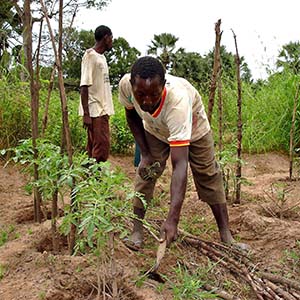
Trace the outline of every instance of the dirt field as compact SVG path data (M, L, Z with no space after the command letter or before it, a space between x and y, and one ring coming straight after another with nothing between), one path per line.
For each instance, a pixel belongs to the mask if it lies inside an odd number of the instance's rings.
M97 272L97 266L92 256L88 255L78 256L68 256L66 241L62 240L59 254L54 255L51 248L50 219L36 225L33 221L32 196L27 196L24 190L25 179L18 169L10 165L3 169L3 162L0 168L0 300L7 300L66 300L97 299L97 274L101 277L107 271L106 293L101 292L99 299L112 299L109 287L113 288L113 282L117 287L120 299L160 300L179 299L175 287L182 286L182 282L178 282L178 271L187 268L193 274L200 269L208 270L206 276L200 275L199 292L215 287L227 292L221 299L300 299L300 208L300 181L288 181L289 162L285 155L274 153L255 155L245 155L242 174L247 184L242 185L242 200L240 205L233 205L229 199L230 227L235 238L251 246L251 251L245 255L213 243L220 241L212 215L206 204L198 200L190 181L179 227L185 232L193 227L192 236L185 239L180 237L167 251L158 272L167 279L164 284L150 278L141 279L141 272L150 268L155 261L157 245L153 237L147 235L145 247L140 253L128 250L120 240L115 240L115 255L116 269L110 279L108 269ZM134 175L132 157L110 157L112 165L120 165L131 180ZM146 217L151 221L158 223L164 219L167 205L167 201L160 203L161 210L150 210ZM158 184L157 195L161 195L168 191L170 172L168 168ZM265 279L263 273L276 275L277 279ZM182 295L182 299L207 299L192 297ZM220 253L226 258L217 258ZM258 291L262 287L268 292ZM271 293L277 288L276 293Z

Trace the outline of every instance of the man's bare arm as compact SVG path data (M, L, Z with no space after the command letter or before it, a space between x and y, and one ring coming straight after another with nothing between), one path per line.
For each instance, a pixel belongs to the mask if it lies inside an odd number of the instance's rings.
M186 192L187 180L188 156L188 146L183 146L179 147L171 147L172 176L171 183L170 191L171 201L169 212L165 222L162 227L161 232L162 237L167 239L167 245L171 245L169 244L176 239L177 235L177 227L180 217L181 210Z

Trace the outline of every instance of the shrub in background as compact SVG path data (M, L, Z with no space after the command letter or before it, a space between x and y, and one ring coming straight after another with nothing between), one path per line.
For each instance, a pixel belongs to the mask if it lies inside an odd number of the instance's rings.
M291 73L284 72L275 74L262 84L242 83L242 95L243 141L243 151L252 153L259 152L288 150L294 97L299 77ZM1 74L0 89L2 97L0 103L0 149L16 146L19 140L29 138L31 134L30 93L28 83L13 79L11 74L6 76ZM111 136L111 154L132 154L134 146L134 139L128 127L124 109L119 102L117 92L113 95L115 114L110 118ZM224 81L222 91L223 100L224 144L236 145L237 101L237 93L234 83ZM67 94L69 117L69 122L73 147L74 151L85 151L86 139L86 132L82 126L82 119L78 115L79 94L77 90ZM48 119L48 126L44 137L57 145L61 145L62 118L59 91L54 89L51 95ZM39 129L41 133L42 120L48 92L48 81L43 81L40 93ZM212 127L214 131L216 141L218 138L218 127L217 98L216 98L212 121ZM300 127L299 120L299 103L298 109L295 132L299 132ZM295 135L295 145L299 145L299 135ZM207 104L207 95L203 95L204 103Z
M115 114L111 117L110 121L111 127L111 152L117 154L133 154L134 138L127 124L126 116L124 107L118 102L118 96L115 92L113 96L114 102Z

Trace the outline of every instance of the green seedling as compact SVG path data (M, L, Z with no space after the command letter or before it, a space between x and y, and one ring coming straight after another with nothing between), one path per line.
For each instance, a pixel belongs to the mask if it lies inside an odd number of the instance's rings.
M4 277L7 271L7 269L4 265L0 264L0 279L1 281Z

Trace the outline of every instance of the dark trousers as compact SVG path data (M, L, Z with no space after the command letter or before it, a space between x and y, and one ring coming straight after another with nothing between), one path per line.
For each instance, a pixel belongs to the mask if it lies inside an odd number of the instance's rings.
M226 203L225 195L221 171L214 155L214 143L212 133L210 132L198 140L190 143L189 150L189 162L192 172L195 185L199 198L210 205ZM146 139L149 146L149 149L155 161L160 162L160 168L158 173L159 177L163 172L166 166L166 162L169 156L170 148L169 144L163 142L146 131ZM148 204L153 196L156 180L144 181L139 175L137 170L135 181L135 191L142 194ZM142 202L138 197L134 197L134 206L140 208L145 208Z
M91 158L95 158L98 163L107 161L109 155L110 145L110 138L109 119L108 115L92 118L92 123L87 132L88 136L87 147L88 156Z

